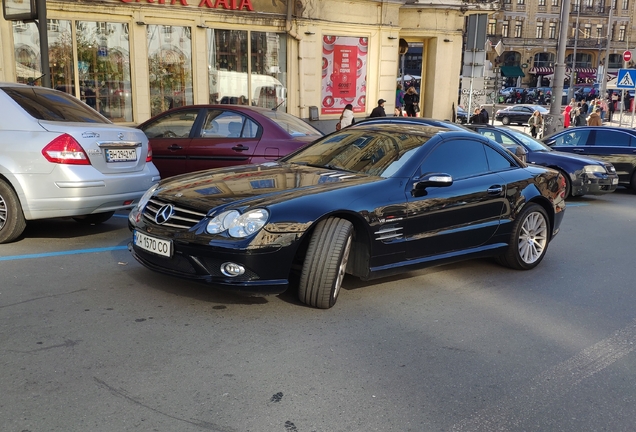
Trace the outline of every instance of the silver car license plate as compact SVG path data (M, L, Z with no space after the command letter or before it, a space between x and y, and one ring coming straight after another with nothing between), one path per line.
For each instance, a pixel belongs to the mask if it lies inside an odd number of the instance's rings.
M172 241L160 239L135 230L133 232L133 236L134 244L138 247L142 249L151 253L166 257L172 257Z
M122 162L137 161L137 153L135 148L130 149L106 149L106 162Z

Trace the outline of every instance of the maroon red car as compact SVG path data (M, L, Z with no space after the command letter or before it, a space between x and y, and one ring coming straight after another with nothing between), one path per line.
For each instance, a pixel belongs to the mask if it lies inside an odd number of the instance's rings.
M193 105L176 108L162 113L137 126L146 133L153 150L153 161L163 178L185 173L207 169L274 161L311 142L322 136L321 132L295 116L279 111L257 107L234 105Z

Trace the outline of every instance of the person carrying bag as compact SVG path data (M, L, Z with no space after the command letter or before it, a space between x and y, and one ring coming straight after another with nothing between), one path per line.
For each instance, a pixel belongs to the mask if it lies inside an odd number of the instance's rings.
M419 104L420 99L414 87L410 86L404 96L405 109L407 117L416 117L420 111Z
M528 121L528 125L530 126L531 137L536 138L540 133L542 136L543 124L543 119L540 112L537 109L533 114Z

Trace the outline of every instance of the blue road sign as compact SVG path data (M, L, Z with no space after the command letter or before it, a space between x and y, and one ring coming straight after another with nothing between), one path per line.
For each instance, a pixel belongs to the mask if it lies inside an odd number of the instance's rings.
M632 89L636 88L636 69L619 69L617 78L617 82L616 87L619 89Z

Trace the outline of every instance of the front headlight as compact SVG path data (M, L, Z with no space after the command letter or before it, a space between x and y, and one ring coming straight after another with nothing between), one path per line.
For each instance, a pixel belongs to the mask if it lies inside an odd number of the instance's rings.
M147 204L154 193L157 189L159 185L158 183L157 183L147 190L142 196L140 200L137 205L137 209L138 211L142 211Z
M607 173L606 168L600 165L586 165L584 168L585 173L588 174L598 173L605 174Z
M235 210L226 211L219 214L214 217L209 221L206 229L209 234L218 234L227 231L230 236L237 238L243 238L255 233L261 229L266 223L269 217L269 212L264 209L254 209L242 214Z

